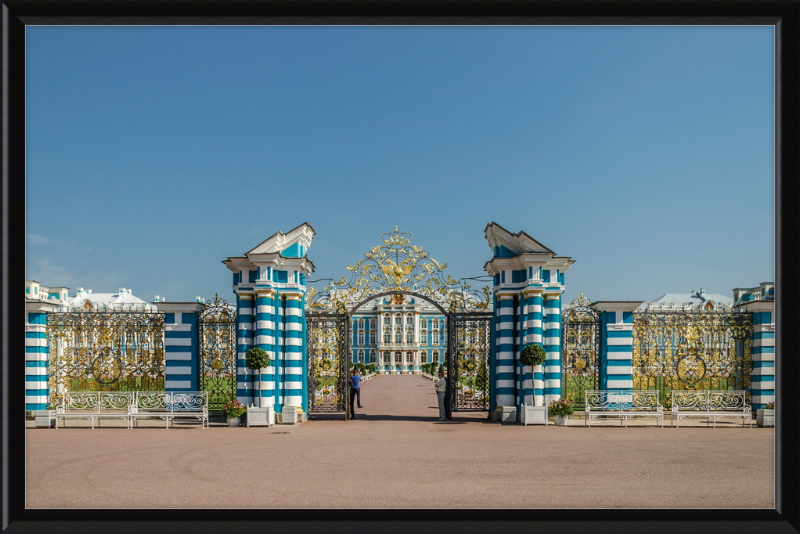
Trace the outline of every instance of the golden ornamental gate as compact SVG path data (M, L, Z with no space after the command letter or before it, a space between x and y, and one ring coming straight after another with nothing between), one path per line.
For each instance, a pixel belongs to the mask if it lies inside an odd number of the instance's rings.
M209 392L209 410L221 410L226 402L236 399L237 392L236 312L234 307L229 305L215 294L214 300L206 305L206 307L200 314L198 322L199 358L199 382L200 390Z
M745 390L749 388L752 368L751 350L752 316L744 313L702 312L645 312L633 313L633 355L632 364L633 388L637 390L658 390L661 404L667 408L671 407L671 390Z
M601 325L599 313L590 305L590 301L581 294L562 311L561 366L561 399L572 401L573 405L578 408L583 408L585 401L585 391L599 390L599 362Z
M49 343L49 405L59 404L63 393L70 391L153 391L164 390L165 365L164 360L164 315L159 313L112 312L80 311L49 313L47 317L47 328Z

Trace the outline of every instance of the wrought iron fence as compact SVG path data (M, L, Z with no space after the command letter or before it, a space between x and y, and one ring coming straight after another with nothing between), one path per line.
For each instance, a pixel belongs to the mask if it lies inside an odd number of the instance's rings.
M200 314L198 321L199 381L200 390L208 392L208 410L221 410L225 403L236 398L237 380L236 317L236 310L216 295L214 300L206 305L206 307Z
M743 313L706 313L692 312L686 313L638 312L633 314L633 355L632 364L633 388L639 390L659 390L661 405L671 408L671 390L744 390L749 388L752 369L751 349L752 315Z
M492 314L475 312L461 315L450 315L448 327L449 333L447 363L451 411L488 410L490 403L490 372L491 322Z
M164 315L160 313L108 312L87 312L51 312L47 317L47 329L49 341L49 405L59 404L64 393L71 391L144 391L163 390L165 373L164 352Z
M310 313L306 316L307 336L309 412L342 412L349 413L349 380L348 376L349 366L348 358L349 352L349 320L345 314Z
M589 301L581 293L579 297L575 299L562 311L561 368L561 398L572 402L574 407L582 410L585 405L585 392L599 389L599 369L600 335L601 330L599 313L591 306Z

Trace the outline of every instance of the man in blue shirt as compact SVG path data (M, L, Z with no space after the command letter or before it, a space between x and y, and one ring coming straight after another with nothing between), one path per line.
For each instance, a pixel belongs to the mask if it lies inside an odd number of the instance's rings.
M351 370L351 374L350 381L351 379L350 402L350 412L351 418L355 419L354 407L355 409L355 400L357 395L358 403L358 407L362 408L361 404L360 393L360 385L361 377L355 369Z

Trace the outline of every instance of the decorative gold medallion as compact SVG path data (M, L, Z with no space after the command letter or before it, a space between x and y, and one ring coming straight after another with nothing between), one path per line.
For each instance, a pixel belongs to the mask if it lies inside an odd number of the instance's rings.
M392 296L392 302L397 305L401 305L405 302L405 298L403 294L397 293Z
M211 366L216 370L218 371L223 367L223 363L221 359L217 358L215 358L212 362Z

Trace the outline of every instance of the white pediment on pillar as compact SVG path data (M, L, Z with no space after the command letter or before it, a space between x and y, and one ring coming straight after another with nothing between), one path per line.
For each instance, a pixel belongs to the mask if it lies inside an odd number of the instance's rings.
M256 254L279 254L285 257L303 257L311 243L316 232L306 221L304 223L285 233L278 231L245 254L248 256Z
M493 249L496 247L504 247L513 254L517 255L525 253L543 253L556 254L551 250L523 231L512 233L507 230L495 222L490 222L485 229L485 235L490 247Z

